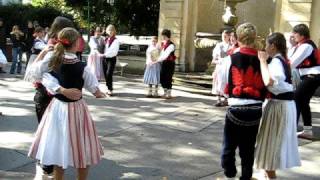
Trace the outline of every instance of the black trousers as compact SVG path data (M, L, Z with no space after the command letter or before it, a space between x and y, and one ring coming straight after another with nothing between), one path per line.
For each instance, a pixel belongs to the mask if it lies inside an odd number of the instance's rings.
M53 97L48 95L46 90L44 86L42 85L40 85L40 86L36 88L36 93L34 97L35 106L38 123L40 123L43 115L47 107L51 101ZM42 165L42 168L46 173L51 174L53 171L53 165L48 166L44 165Z
M172 89L173 76L175 69L175 61L172 61L166 60L162 62L162 64L160 74L160 82L163 88L168 89Z
M320 74L316 75L306 75L301 77L301 81L297 88L295 92L295 98L297 113L297 124L299 120L300 113L301 113L303 120L304 126L311 126L312 124L311 112L309 103L316 90L320 85Z
M247 106L243 108L235 109L231 109L234 107L230 107L227 112L224 129L223 148L221 160L221 164L224 170L224 173L227 177L232 178L236 176L237 172L235 162L236 161L235 156L236 149L239 148L239 153L241 160L242 175L239 180L250 180L253 172L254 154L256 140L256 136L258 131L259 126L259 122L262 114L261 104L252 108ZM227 114L230 113L231 113L231 116Z
M46 90L44 86L42 85L40 85L40 86L36 88L36 93L34 97L35 106L37 118L38 120L38 122L39 124L45 111L47 107L52 99L52 98L53 97L48 95Z
M107 85L108 90L112 91L113 89L113 75L116 63L116 57L111 57L113 58L104 58L103 61L103 70L106 82L106 87Z

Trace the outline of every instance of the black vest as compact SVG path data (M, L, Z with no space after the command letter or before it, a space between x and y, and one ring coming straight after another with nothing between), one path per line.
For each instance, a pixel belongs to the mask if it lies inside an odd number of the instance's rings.
M83 72L84 72L85 64L79 61L72 64L67 64L65 63L61 65L58 72L55 72L51 71L50 74L54 76L57 80L58 79L60 85L65 88L75 88L80 90L81 91L84 85ZM62 101L67 102L73 102L78 101L69 99L61 94L56 94L55 97L56 98Z
M285 82L292 84L291 73L291 69L288 63L286 63L285 59L281 56L276 56L275 58L279 59L283 67L285 76L286 76ZM276 95L270 92L269 92L268 96L269 95L271 99L288 100L292 100L294 99L294 95L293 91L289 91L291 92L287 92ZM268 60L268 64L270 64L272 62L272 58L269 58Z
M241 51L231 55L231 66L229 71L228 84L226 89L226 93L229 94L229 97L246 99L250 99L259 100L263 101L266 95L267 91L262 79L260 67L260 62L257 56L258 55L254 55L243 53Z
M310 68L316 66L320 66L320 59L319 59L318 60L316 55L318 52L317 46L315 44L312 40L308 40L305 42L303 43L306 43L312 46L313 48L313 50L311 54L296 67L299 68ZM319 56L318 59L319 58L320 58Z

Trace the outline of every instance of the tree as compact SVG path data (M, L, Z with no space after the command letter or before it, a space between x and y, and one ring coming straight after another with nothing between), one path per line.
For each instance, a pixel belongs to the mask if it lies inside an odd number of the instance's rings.
M130 34L135 35L157 35L160 3L160 0L116 0L114 5L115 11L115 24L119 25L122 28L127 28Z

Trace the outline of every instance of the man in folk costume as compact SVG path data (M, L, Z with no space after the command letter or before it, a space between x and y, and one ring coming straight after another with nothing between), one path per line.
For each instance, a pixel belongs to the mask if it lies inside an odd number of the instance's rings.
M248 180L252 177L254 157L254 149L260 120L262 113L262 105L267 91L262 79L259 60L257 56L257 52L254 48L254 44L256 37L256 27L250 23L244 23L238 27L236 31L240 48L239 52L237 52L226 58L222 65L223 72L227 73L226 78L227 85L225 91L229 96L228 103L230 107L227 109L224 130L223 148L221 160L222 166L224 169L224 173L227 178L234 178L237 172L235 164L235 152L238 147L241 160L242 172L241 180Z
M310 107L309 103L316 90L320 85L320 54L314 42L310 39L310 35L309 28L304 24L298 24L293 28L293 32L294 40L298 43L293 51L289 56L290 63L292 68L297 68L299 72L301 80L300 84L297 87L295 93L295 99L297 110L297 123L301 113L304 125L303 127L304 129L303 131L298 133L298 137L308 139L313 139L312 124L312 120Z
M173 76L175 68L175 63L176 57L174 53L175 51L175 47L174 43L170 40L171 36L171 31L167 29L164 29L161 34L164 41L162 42L161 47L160 57L154 63L162 62L162 64L160 74L160 82L164 90L164 94L163 97L167 99L171 99L173 97L171 96L172 86Z
M113 75L116 63L118 52L119 52L120 44L119 40L116 37L116 30L114 26L115 25L109 25L106 30L109 36L110 37L106 39L106 43L105 47L103 65L103 69L106 82L106 85L108 89L107 95L111 96L113 95Z

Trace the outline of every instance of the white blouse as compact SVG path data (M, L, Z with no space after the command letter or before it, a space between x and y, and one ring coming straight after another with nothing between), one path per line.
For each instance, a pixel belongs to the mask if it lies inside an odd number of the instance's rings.
M90 68L86 66L84 70L82 78L83 78L84 82L84 88L93 94L94 93L99 89L99 83L95 75L91 72ZM42 81L42 83L50 93L54 95L57 94L57 90L61 87L59 84L58 80L49 73L44 73ZM66 52L65 57L70 58L76 58L76 55L74 54L67 54Z
M313 49L313 47L309 44L305 43L298 46L292 48L288 53L288 57L292 68L295 68L300 64L312 53ZM314 66L316 67L306 68L298 68L299 72L301 76L309 74L320 74L320 66Z
M104 42L104 41L103 37L100 37L98 38L94 36L92 36L92 38L91 36L88 44L90 48L90 52L91 54L96 52L98 50L99 46L101 46Z
M105 46L104 56L107 58L111 58L117 56L119 51L120 45L120 43L118 39L117 38L115 39L114 40L110 46L109 48L109 43L107 42Z
M174 44L170 44L166 49L162 49L160 53L160 58L159 56L158 61L162 62L162 61L166 60L169 56L175 49L175 48Z
M279 54L278 54L274 56L272 60L268 65L268 69L270 74L271 79L274 81L272 86L267 86L267 89L272 93L276 95L287 92L289 92L293 91L293 85L285 81L286 79L285 72L282 64L280 59L276 58Z
M41 41L37 41L33 46L34 50L35 49L43 50L47 45L45 41L45 40L38 38L36 38L40 40Z
M212 52L213 62L213 63L218 64L220 63L220 59L225 57L227 56L227 52L230 48L231 47L229 43L223 42L219 42L214 48Z
M146 51L146 64L148 64L152 62L151 56L151 52L154 50L156 50L160 51L160 47L157 45L155 46L151 44L152 45L149 45Z

